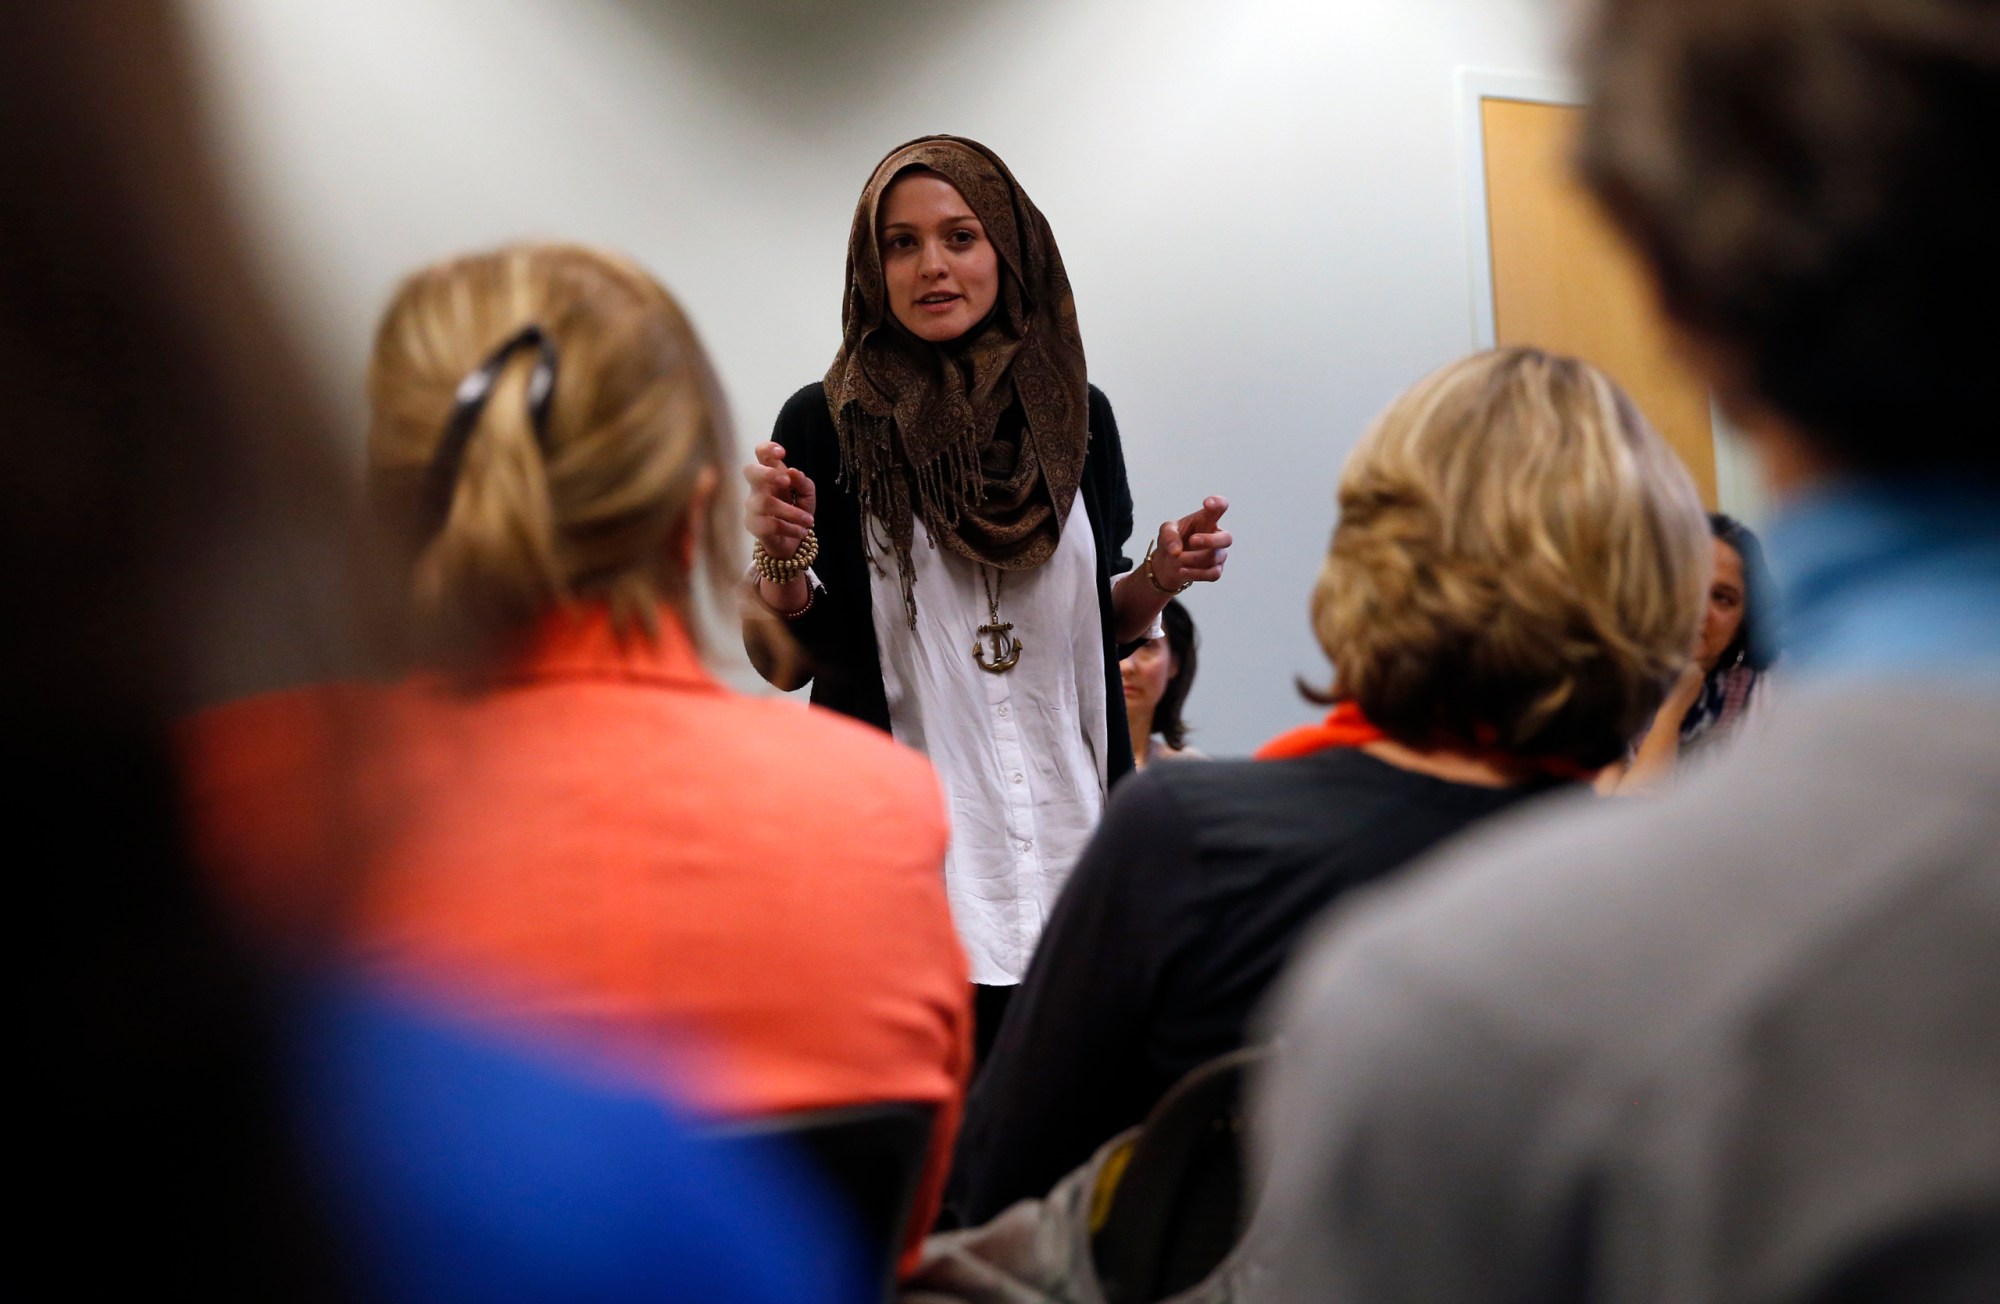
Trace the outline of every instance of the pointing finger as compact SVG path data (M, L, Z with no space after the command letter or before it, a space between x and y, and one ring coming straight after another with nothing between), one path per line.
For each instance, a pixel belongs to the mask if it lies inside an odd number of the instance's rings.
M1201 508L1184 519L1183 523L1188 534L1212 532L1228 507L1227 500L1218 496L1210 496L1204 500Z

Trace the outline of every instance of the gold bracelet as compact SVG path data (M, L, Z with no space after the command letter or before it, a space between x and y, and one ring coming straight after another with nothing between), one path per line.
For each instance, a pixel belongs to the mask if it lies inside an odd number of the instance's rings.
M1192 580L1184 581L1176 588L1169 588L1161 583L1154 572L1151 564L1155 553L1156 541L1150 543L1142 567L1147 578L1157 592L1171 597L1183 592L1193 584Z
M791 557L780 559L770 555L760 539L753 543L752 564L762 578L776 584L786 584L804 574L817 557L819 547L815 529L810 527L798 550Z

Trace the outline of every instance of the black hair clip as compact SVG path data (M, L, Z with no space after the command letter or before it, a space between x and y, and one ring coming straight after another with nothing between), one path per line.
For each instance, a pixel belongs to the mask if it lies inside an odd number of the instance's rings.
M558 361L555 345L540 325L531 322L496 347L484 363L463 379L456 390L454 406L426 475L424 496L437 527L448 515L465 447L504 367L518 349L532 345L539 354L527 388L529 415L537 443L545 457L550 449L548 429Z

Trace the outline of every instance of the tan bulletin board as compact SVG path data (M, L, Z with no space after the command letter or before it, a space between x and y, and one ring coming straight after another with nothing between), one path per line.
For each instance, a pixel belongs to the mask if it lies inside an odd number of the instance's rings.
M1639 266L1568 171L1569 152L1581 109L1571 106L1487 96L1479 100L1495 344L1528 344L1581 357L1612 375L1684 461L1709 508L1717 501L1715 441L1708 390L1674 355Z

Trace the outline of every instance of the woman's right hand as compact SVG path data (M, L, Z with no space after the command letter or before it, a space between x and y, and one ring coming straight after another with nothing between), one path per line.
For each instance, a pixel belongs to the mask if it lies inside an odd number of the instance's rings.
M771 557L782 560L795 554L813 525L817 494L812 480L802 472L785 464L785 449L768 440L755 448L755 463L743 470L751 490L746 508L746 527Z
M1670 778L1678 758L1681 720L1699 699L1704 687L1706 674L1698 661L1692 659L1684 666L1664 697L1646 733L1637 744L1629 761L1611 765L1600 773L1594 786L1600 794L1636 795L1658 789Z
M813 481L802 472L785 464L783 447L768 440L755 448L756 462L744 470L750 489L745 518L746 526L771 558L785 560L796 554L815 521L816 493ZM782 584L760 576L756 586L758 596L772 611L788 616L804 611L811 603L810 581L802 574Z
M1705 684L1706 673L1698 661L1691 660L1683 668L1666 696L1658 713L1658 719L1670 722L1673 729L1678 732L1681 717L1699 700Z

